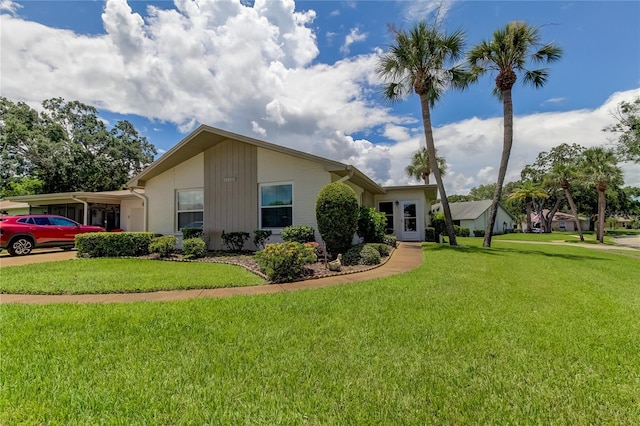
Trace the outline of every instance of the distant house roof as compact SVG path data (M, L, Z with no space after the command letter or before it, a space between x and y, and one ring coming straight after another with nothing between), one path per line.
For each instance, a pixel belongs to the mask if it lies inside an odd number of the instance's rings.
M491 207L492 200L482 200L480 201L473 201L463 202L449 203L453 220L474 220L479 217ZM438 211L442 211L442 203L432 205L432 212ZM507 214L514 220L516 220L510 212L500 205Z
M201 125L158 159L130 180L125 186L130 187L144 187L147 181L204 151L226 141L236 141L315 162L322 164L326 171L334 173L341 177L351 175L350 180L361 187L375 194L383 194L387 191L353 166L267 142L209 126Z

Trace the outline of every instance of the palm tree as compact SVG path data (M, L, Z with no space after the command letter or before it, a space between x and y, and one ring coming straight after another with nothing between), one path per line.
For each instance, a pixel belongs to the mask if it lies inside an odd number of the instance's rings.
M533 197L548 198L548 194L531 180L527 180L520 183L509 196L509 200L524 200L526 207L526 214L527 232L532 232L532 222L531 217Z
M547 179L559 185L563 190L566 199L570 207L576 226L581 241L584 241L584 237L582 232L581 225L574 200L570 191L571 183L576 177L576 172L573 166L562 164L555 164L549 173Z
M424 147L415 153L410 164L404 169L409 177L414 177L419 180L423 178L425 184L429 185L429 176L431 173L431 168L428 151L426 147ZM436 157L439 171L441 176L445 175L447 166L444 157ZM436 154L437 156L437 149Z
M501 195L513 141L513 113L512 88L518 79L518 73L523 74L523 82L532 85L536 88L543 87L548 77L548 69L527 70L527 63L548 63L558 60L562 54L561 49L552 43L541 45L539 32L537 28L532 27L521 21L513 21L501 29L495 31L491 40L482 42L468 52L467 57L474 79L488 71L497 71L495 82L494 93L502 100L504 121L503 126L503 147L497 183L483 245L490 248L493 228L496 220L497 208Z
M438 164L431 122L431 109L449 87L462 88L468 86L469 74L461 65L447 67L462 57L464 36L461 30L448 34L441 31L437 23L431 24L422 21L414 26L410 31L392 29L394 37L394 42L379 60L376 72L385 80L384 95L389 101L398 101L414 93L419 96L427 150L429 159L430 169L434 175L442 203L445 219L445 224L450 245L457 245L450 209Z
M598 192L598 215L597 238L602 244L604 240L605 216L606 205L606 196L605 192L609 188L623 185L623 177L622 172L618 165L618 161L615 155L612 151L600 147L596 147L585 150L582 158L581 167L584 181L589 183L595 186Z

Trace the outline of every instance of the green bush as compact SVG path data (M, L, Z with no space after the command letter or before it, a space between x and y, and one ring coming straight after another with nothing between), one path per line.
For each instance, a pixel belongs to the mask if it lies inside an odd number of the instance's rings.
M342 257L342 264L348 266L359 265L357 264L366 265L375 265L381 263L381 255L378 246L383 244L359 244L351 247Z
M183 254L185 258L192 259L205 257L207 253L207 249L205 241L201 238L197 237L183 240Z
M454 225L454 232L456 236L467 237L471 236L470 235L470 231L469 228L464 228L457 225Z
M484 230L480 230L478 229L473 231L474 235L474 237L483 237L485 236L485 232Z
M254 230L254 236L253 240L254 244L258 250L263 249L265 244L268 239L272 234L272 230Z
M176 248L177 240L175 236L159 236L152 239L149 245L149 253L157 253L161 257L167 257L174 252Z
M304 270L304 265L316 262L317 260L313 247L304 245L297 242L285 242L283 243L267 244L263 250L256 253L255 258L261 269L272 282L286 282L295 280L303 276Z
M382 257L384 257L389 256L391 249L389 245L382 243L375 243L371 245L373 245L376 247Z
M187 240L193 238L202 238L204 237L204 233L203 229L197 228L183 228L182 230L183 240Z
M357 228L359 212L357 197L352 188L345 184L340 182L335 182L325 186L320 192L317 198L316 205L316 217L319 232L326 245L327 251L334 257L341 253L345 253L351 246L353 238Z
M425 230L425 238L427 242L435 242L437 241L436 237L435 228L431 227L427 227Z
M383 243L389 246L394 248L397 247L397 237L394 235L385 235L383 239Z
M250 234L246 232L234 232L226 233L223 231L221 236L224 246L229 250L233 252L242 252L244 245L249 238Z
M384 213L381 213L370 207L360 207L358 222L357 233L364 240L363 243L382 243L385 236L385 231L387 219Z
M86 233L75 236L75 244L78 251L78 257L132 257L141 256L149 254L149 245L153 237L153 233L149 232L123 232L119 233Z
M285 227L281 232L281 237L284 242L297 242L303 244L309 242L315 242L315 233L314 229L310 226L300 225Z
M443 212L438 212L432 214L431 224L435 231L435 237L434 241L438 241L438 236L442 235L446 235L446 231L445 216Z

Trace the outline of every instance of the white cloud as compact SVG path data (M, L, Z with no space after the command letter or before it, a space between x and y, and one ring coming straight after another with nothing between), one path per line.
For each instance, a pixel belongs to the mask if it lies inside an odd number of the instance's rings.
M404 7L404 12L405 20L409 22L415 22L427 19L427 20L436 13L438 22L444 20L454 1L455 0L416 0L408 1L400 0Z
M9 13L13 15L16 14L19 8L22 8L22 6L16 3L11 0L0 0L0 11L4 11Z
M360 42L366 40L368 34L364 33L360 33L358 28L353 28L345 38L344 42L340 49L341 52L346 55L349 54L351 45L356 42Z

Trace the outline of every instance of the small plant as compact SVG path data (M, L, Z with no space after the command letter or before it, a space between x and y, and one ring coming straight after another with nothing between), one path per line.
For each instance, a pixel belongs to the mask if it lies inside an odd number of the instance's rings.
M351 247L342 257L342 264L349 266L361 264L362 265L375 265L381 263L381 255L378 246L384 244L360 244Z
M323 187L318 196L316 202L316 217L319 232L326 245L326 249L334 257L341 253L345 253L351 246L354 235L357 229L357 225L359 214L359 209L357 197L355 191L347 185L341 182L334 182Z
M204 233L203 229L197 228L183 228L182 230L183 240L187 240L193 238L202 238L204 237Z
M360 207L360 212L358 220L357 234L363 239L365 243L379 243L383 242L387 219L385 214L381 213L370 207Z
M309 242L315 242L315 233L314 229L310 226L298 225L283 228L281 232L281 238L286 242L297 242L303 244Z
M473 231L475 237L484 237L485 235L485 230L482 230L478 229Z
M425 230L425 238L427 242L436 242L437 240L435 230L435 228L431 227L427 227Z
M323 254L323 252L322 248L319 243L315 242L308 242L303 245L313 251L318 258Z
M292 281L302 276L304 272L304 265L316 262L317 258L312 247L305 247L303 244L295 242L283 242L285 243L267 244L263 250L256 253L255 257L261 269L272 282L285 282Z
M383 243L377 243L373 244L370 244L376 247L380 254L380 256L385 257L389 256L391 249L392 248L388 245Z
M250 234L246 232L234 232L226 233L223 231L221 236L224 246L229 250L235 252L242 252L244 245L249 238Z
M149 245L149 253L156 253L162 258L168 257L172 253L174 252L176 248L177 240L175 236L162 236L158 237L154 237L151 241Z
M397 247L397 237L394 235L385 235L383 239L383 243L389 246L394 248Z
M254 236L253 240L254 244L258 250L263 249L267 240L271 237L273 231L269 230L254 230Z
M435 231L435 241L438 241L438 236L446 234L446 230L445 219L444 213L440 212L432 213L432 219L431 224Z
M464 228L457 225L454 225L454 231L456 236L467 237L469 237L470 233L470 232L469 228Z
M205 241L201 237L196 237L183 240L183 254L185 258L190 259L203 258L207 253L207 249Z

